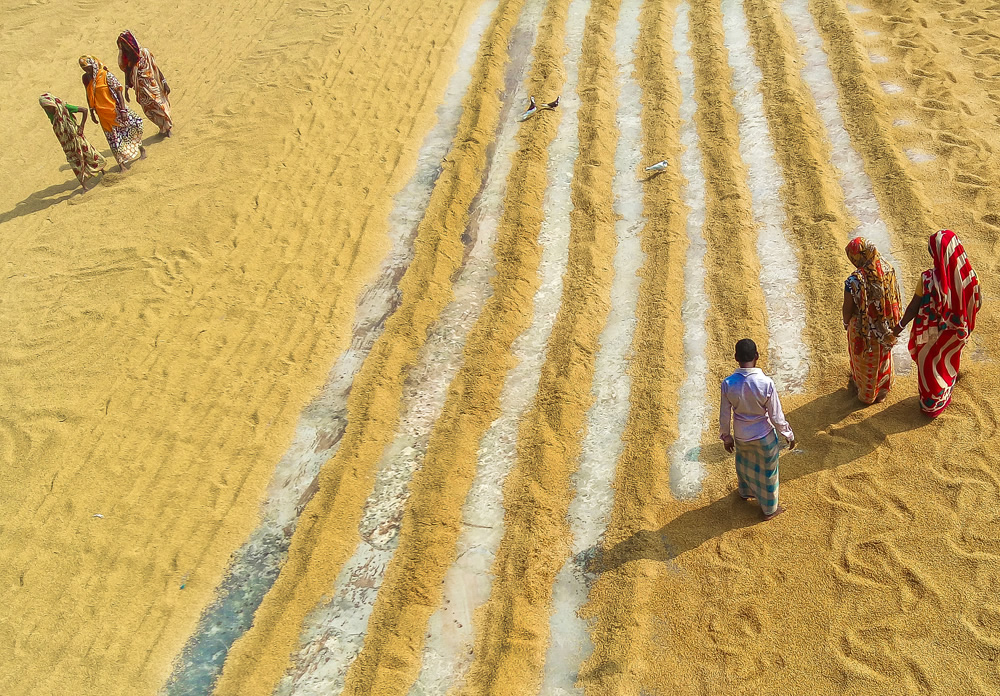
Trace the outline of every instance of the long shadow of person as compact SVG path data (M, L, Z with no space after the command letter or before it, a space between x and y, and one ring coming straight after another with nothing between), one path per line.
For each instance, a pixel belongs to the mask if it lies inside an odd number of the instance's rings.
M0 214L0 224L7 222L18 217L35 213L67 200L73 196L83 192L78 180L74 177L60 184L56 184L31 194L8 211ZM144 146L162 141L168 137L164 134L156 133L143 139ZM116 163L110 150L106 150L102 153L108 162L109 167ZM88 184L91 188L99 185L105 175L101 174L95 179L88 180ZM59 171L65 171L70 169L69 165L62 165Z
M780 461L780 482L784 484L801 477L838 467L870 454L890 435L918 428L931 422L920 413L917 397L903 399L866 418L852 414L862 407L853 394L844 388L821 396L788 413L788 419L800 439L796 452L783 454ZM749 504L733 495L728 495L707 505L684 513L657 530L641 530L604 552L596 554L593 563L594 571L608 571L631 561L643 559L665 562L729 531L762 522L759 506ZM721 443L710 454L706 459L718 461L726 456Z
M143 138L143 146L147 147L152 144L158 143L168 139L167 135L163 133L156 132Z
M0 224L4 223L17 217L34 213L66 200L73 196L77 190L83 192L78 180L74 177L62 183L53 185L31 194L12 208L0 215ZM67 195L58 195L63 193Z

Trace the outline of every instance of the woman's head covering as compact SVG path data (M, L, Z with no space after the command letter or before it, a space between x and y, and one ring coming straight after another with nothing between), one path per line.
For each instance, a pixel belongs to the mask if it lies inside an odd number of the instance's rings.
M66 103L62 100L49 93L43 93L39 98L39 105L45 109L50 109L54 114L52 121L54 131L60 136L64 133L69 132L75 133L78 127L77 123L67 108Z
M98 59L91 55L82 55L79 60L80 67L86 72L93 71L95 75L100 70L106 66Z
M52 108L58 110L58 105L62 104L63 102L49 93L43 93L39 98L40 106Z
M39 98L39 104L44 108L51 109L54 113L52 120L53 129L62 142L65 138L75 134L77 130L78 125L68 110L65 102L49 93L43 93Z
M848 279L846 286L854 301L860 319L855 330L864 341L866 350L872 350L876 344L891 346L895 341L893 328L900 318L900 297L894 269L882 260L874 244L866 238L857 237L848 244L845 250L849 259L857 269Z
M119 49L118 58L118 64L125 77L125 82L127 87L135 87L133 76L133 69L140 63L142 55L140 46L134 36L129 30L125 30L118 36L117 43Z
M933 321L917 322L924 331L935 328L939 331L952 329L959 331L959 338L966 338L974 328L976 313L981 303L978 279L957 236L950 230L941 230L930 236L928 248L933 261L933 268L924 273L929 274L930 297L929 308L936 316L936 328Z
M847 245L846 250L848 257L856 268L862 269L872 264L876 259L880 259L877 249L867 238L861 237L856 237Z
M119 36L117 40L117 44L120 50L129 52L134 58L138 58L141 49L136 39L130 30L124 30Z

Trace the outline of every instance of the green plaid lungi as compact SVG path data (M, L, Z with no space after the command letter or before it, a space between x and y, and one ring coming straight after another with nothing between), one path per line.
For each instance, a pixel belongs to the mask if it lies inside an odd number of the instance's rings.
M764 514L769 515L774 513L778 506L779 476L779 456L781 448L777 434L773 429L768 436L747 442L735 441L736 467L740 495L746 497L756 497Z

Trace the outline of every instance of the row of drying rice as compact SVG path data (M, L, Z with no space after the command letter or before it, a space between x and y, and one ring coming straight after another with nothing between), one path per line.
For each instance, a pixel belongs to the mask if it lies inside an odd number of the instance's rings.
M827 195L839 245L860 222L863 232L892 253L876 194L837 108L838 89L806 0L758 1L747 11L740 0L696 8L638 0L486 0L471 23L435 127L418 157L417 173L396 200L392 229L398 246L386 263L380 292L366 293L359 305L356 344L336 363L326 390L304 419L297 440L275 475L262 526L239 554L218 601L194 635L167 692L179 694L216 681L231 645L269 647L283 653L250 673L228 665L219 693L263 694L374 693L576 693L583 682L600 683L600 669L577 681L581 664L601 659L593 643L611 639L581 620L606 529L624 524L630 439L650 407L636 396L633 367L669 378L675 402L658 429L669 436L670 489L677 498L696 495L706 474L698 453L709 432L715 379L727 369L732 336L752 328L765 346L776 381L786 390L802 390L809 376L810 329L799 283L803 241L797 241L786 192L788 141L776 138L770 108L780 96L758 67L759 17L782 24L798 41L805 67L782 86L800 96L802 119L815 126L844 188ZM478 170L483 186L465 211L464 254L451 278L452 299L436 316L409 367L396 414L365 412L361 418L393 418L395 434L371 466L373 481L345 562L327 564L326 574L275 593L273 616L300 616L280 604L310 605L291 651L263 636L274 621L247 622L285 560L324 459L334 456L344 431L350 387L399 299L396 284L420 240L416 230L437 182L433 169L460 128L461 108L473 103L483 55L495 52L501 39L508 50L498 122ZM732 327L722 308L736 280L761 291L745 292L749 309ZM653 327L677 334L678 354L651 351L645 338ZM669 316L641 309L665 278L676 282L672 297L652 306L677 309ZM683 233L664 240L650 214L667 205ZM515 118L530 96L561 104L522 122ZM744 259L737 274L707 273L722 254ZM647 175L658 151L672 155L668 173ZM671 115L648 108L659 92ZM312 545L300 564L325 551Z

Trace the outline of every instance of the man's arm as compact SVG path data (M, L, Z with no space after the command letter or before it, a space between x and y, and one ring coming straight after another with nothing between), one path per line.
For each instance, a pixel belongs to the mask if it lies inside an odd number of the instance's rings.
M731 434L732 405L728 398L725 387L725 382L721 386L720 413L720 438L724 443L726 451L730 453L734 451L734 441Z
M776 389L772 386L769 397L767 401L767 410L770 421L781 435L785 437L793 447L795 440L794 433L785 418Z

